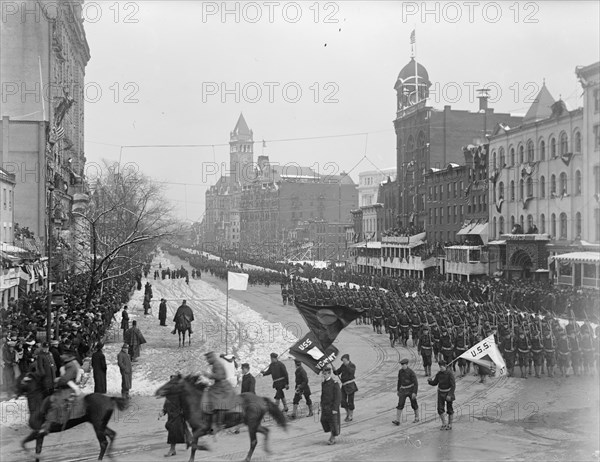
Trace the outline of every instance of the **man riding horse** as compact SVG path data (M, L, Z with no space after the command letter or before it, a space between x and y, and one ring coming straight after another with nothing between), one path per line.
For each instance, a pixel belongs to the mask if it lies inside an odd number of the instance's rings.
M233 409L235 405L236 393L227 376L227 372L225 366L216 353L212 351L205 354L209 364L211 365L211 371L204 374L208 379L211 379L215 381L209 388L203 398L202 409L208 420L208 427L212 426L213 434L217 432L218 428L224 425L224 421L225 413Z
M192 334L191 322L194 320L193 310L186 304L186 300L183 300L182 305L178 308L173 320L176 326L173 332L174 334L178 327L180 327L180 331L186 328L188 329L190 334Z

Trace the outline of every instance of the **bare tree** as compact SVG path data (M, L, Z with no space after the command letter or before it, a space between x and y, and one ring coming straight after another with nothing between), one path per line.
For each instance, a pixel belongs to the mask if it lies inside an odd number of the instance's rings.
M73 246L78 254L77 262L81 271L89 273L89 284L85 303L87 308L97 291L107 282L135 271L139 271L146 255L155 250L161 240L176 237L179 233L179 226L170 215L171 208L164 198L162 186L152 181L136 169L130 168L125 171L118 171L118 166L111 166L105 160L102 175L95 179L90 186L91 193L89 202L84 209L72 212L74 220L78 244Z

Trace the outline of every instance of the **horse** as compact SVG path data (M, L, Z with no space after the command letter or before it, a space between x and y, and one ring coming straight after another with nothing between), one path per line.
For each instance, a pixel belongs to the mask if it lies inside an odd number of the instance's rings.
M188 346L192 345L191 344L191 321L184 315L180 315L177 319L173 333L178 332L179 338L179 347L185 346L185 342L186 332L187 331L189 335L188 340ZM182 335L183 337L183 344L182 341Z
M198 439L202 436L208 434L211 428L211 419L202 410L201 406L203 394L207 386L203 383L197 383L199 376L193 376L183 377L177 374L156 391L155 395L160 398L170 394L178 394L182 404L184 418L190 425L193 432L191 445L192 449L189 462L194 462L196 449L207 450L206 446L198 444ZM285 416L274 402L267 398L261 397L251 393L243 393L238 395L240 403L233 410L224 413L224 428L234 427L243 423L249 428L250 448L245 460L246 462L250 461L257 444L257 432L265 435L265 452L270 453L268 442L269 429L261 425L262 419L267 413L271 415L279 426L286 429L287 423Z
M85 412L83 416L71 419L64 424L53 422L50 428L50 433L61 432L65 430L87 422L92 424L100 445L100 452L98 460L102 460L107 450L116 437L116 432L107 426L115 407L119 410L126 410L129 401L120 397L110 397L100 393L91 393L83 397ZM17 383L17 394L26 396L30 413L29 420L29 426L33 431L22 441L21 445L24 450L29 452L25 444L36 439L36 455L41 454L44 437L38 433L45 420L45 416L50 407L50 396L44 397L44 388L42 384L42 378L32 373L26 373ZM40 459L36 457L36 462Z

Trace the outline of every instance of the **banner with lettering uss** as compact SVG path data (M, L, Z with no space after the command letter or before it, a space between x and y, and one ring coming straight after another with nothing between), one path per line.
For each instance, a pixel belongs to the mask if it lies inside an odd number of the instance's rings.
M296 359L302 362L314 372L318 375L325 365L331 363L337 358L339 351L335 346L331 345L327 348L323 348L313 333L311 331L292 346L290 348L290 354Z

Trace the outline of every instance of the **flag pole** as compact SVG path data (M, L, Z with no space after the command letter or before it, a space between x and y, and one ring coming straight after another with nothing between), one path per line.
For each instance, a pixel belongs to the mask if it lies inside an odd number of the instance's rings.
M419 92L418 71L417 57L416 50L416 25L415 23L415 27L413 30L414 35L413 46L413 55L415 63L415 82L416 98L415 103L419 103Z
M225 341L226 351L225 353L227 356L228 352L228 314L229 294L229 271L227 274L226 296L226 310L225 331Z

